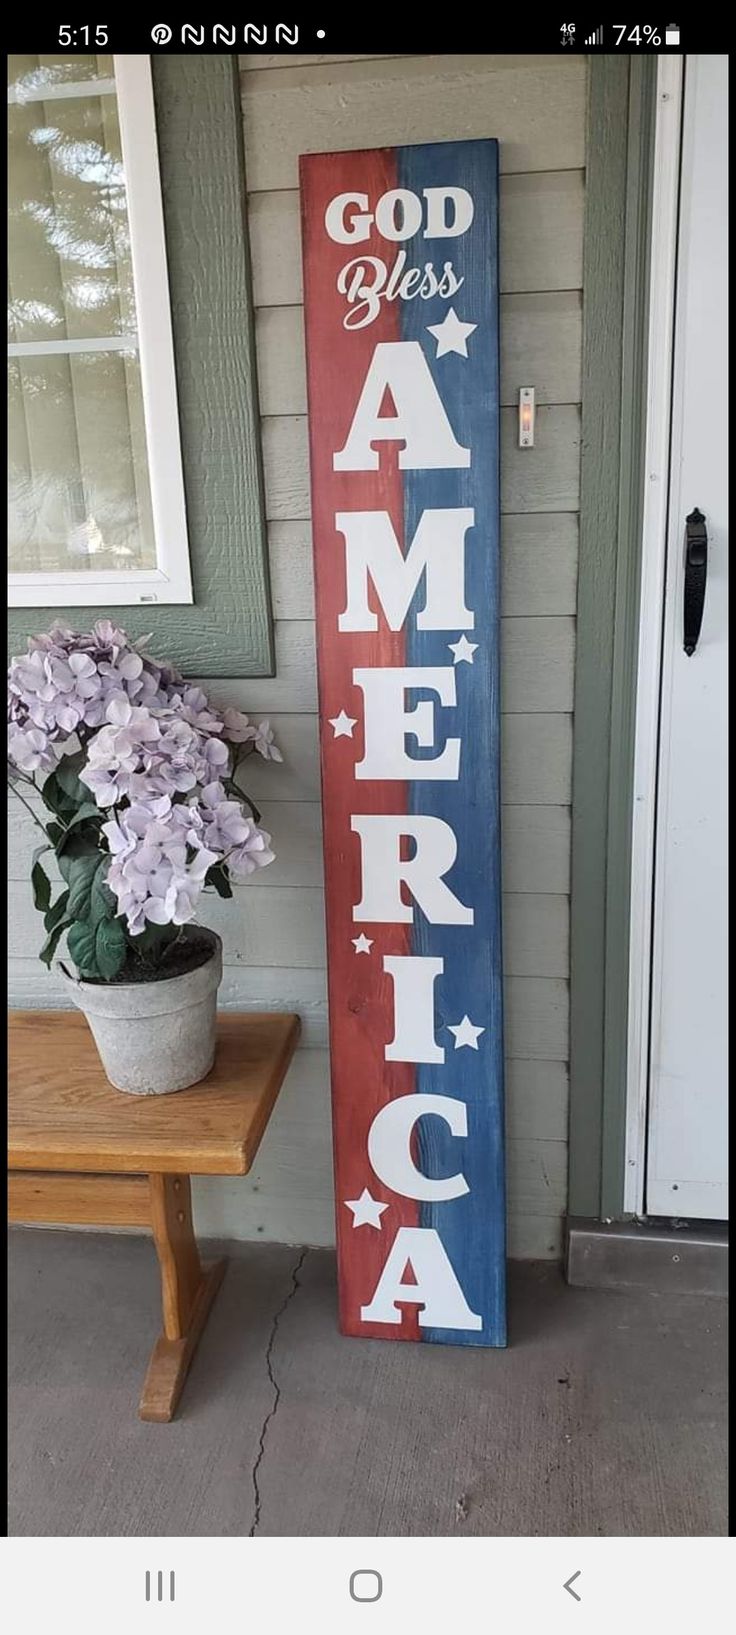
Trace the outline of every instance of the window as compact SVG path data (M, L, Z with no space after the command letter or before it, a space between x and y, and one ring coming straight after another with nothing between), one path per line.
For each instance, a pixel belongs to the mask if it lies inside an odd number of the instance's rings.
M173 346L150 59L144 56L79 55L68 57L9 56L9 128L9 602L15 607L84 606L192 602Z

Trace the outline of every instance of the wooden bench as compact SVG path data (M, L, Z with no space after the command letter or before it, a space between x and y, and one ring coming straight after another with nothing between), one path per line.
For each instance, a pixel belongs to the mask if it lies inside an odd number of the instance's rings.
M225 1270L224 1259L202 1265L192 1225L190 1175L245 1175L250 1169L300 1035L299 1017L289 1014L220 1014L216 1063L205 1081L189 1089L164 1096L141 1097L117 1092L107 1082L84 1017L77 1011L18 1011L9 1016L9 1216L13 1222L147 1227L152 1230L161 1270L163 1329L152 1353L139 1405L141 1419L164 1422L173 1418L191 1360Z

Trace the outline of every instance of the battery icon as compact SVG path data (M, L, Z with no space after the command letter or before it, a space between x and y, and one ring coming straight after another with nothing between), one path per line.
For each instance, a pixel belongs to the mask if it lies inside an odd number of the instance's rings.
M665 42L667 46L678 46L680 42L680 32L679 25L666 25L665 36Z

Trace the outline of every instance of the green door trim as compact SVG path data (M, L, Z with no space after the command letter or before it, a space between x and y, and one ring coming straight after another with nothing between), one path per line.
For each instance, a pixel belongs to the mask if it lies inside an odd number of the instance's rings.
M630 863L636 668L639 613L647 354L647 279L656 77L655 59L600 57L590 58L586 175L580 542L574 718L572 835L570 1030L569 1215L597 1218L622 1216L624 1191Z
M247 223L242 116L237 56L231 55L156 55L152 57L191 566L194 604L168 606L13 608L8 615L8 653L24 652L27 636L59 619L84 630L109 611L135 638L152 632L151 651L174 662L187 675L198 678L270 676L275 672Z

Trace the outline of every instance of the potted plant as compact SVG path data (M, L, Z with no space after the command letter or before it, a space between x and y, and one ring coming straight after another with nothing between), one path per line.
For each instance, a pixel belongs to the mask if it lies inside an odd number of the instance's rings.
M69 997L87 1016L108 1079L117 1089L140 1094L164 1093L185 1088L206 1076L214 1061L217 990L222 976L222 944L216 933L195 924L200 895L209 888L230 899L234 883L274 860L269 835L261 828L259 813L237 780L243 760L255 751L268 760L282 760L267 721L254 725L238 709L215 710L202 689L186 682L172 666L148 656L146 639L133 642L107 618L82 635L59 624L29 641L27 655L12 658L8 673L9 783L45 836L33 855L31 875L35 907L43 914L46 937L39 957L50 968L62 935L75 970L57 965ZM62 882L56 899L43 859L53 852ZM37 791L50 816L43 822L29 791Z

